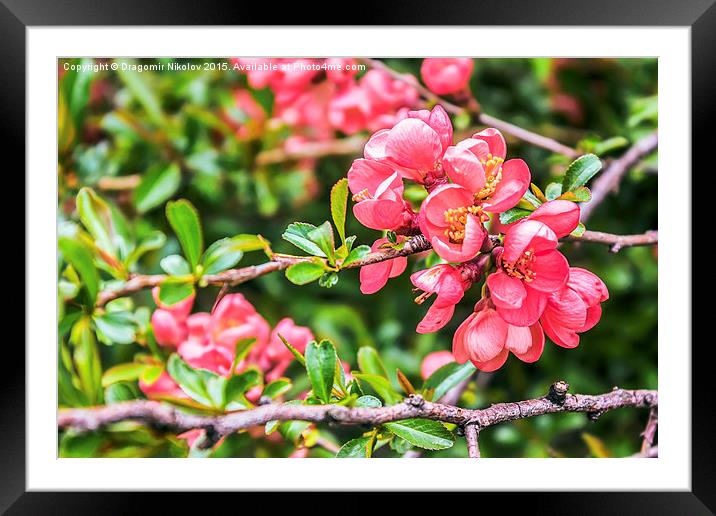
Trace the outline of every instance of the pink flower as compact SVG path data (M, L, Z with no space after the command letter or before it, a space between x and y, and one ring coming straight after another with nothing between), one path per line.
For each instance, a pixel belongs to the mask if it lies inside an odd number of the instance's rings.
M328 106L328 118L333 127L349 135L355 134L365 128L371 115L371 107L365 92L360 87L355 84L348 84L337 94L333 96Z
M330 82L341 85L350 81L356 75L358 71L355 60L350 58L329 58L325 60L326 66L326 77Z
M556 248L558 241L554 231L545 224L536 220L526 220L508 229L504 239L504 248L498 260L498 270L486 279L495 306L500 315L506 322L518 326L530 326L536 323L546 306L548 295L561 289L568 279L569 267L566 259Z
M269 342L264 348L255 348L250 355L249 361L257 364L261 370L266 371L266 381L270 382L282 376L285 371L294 359L293 355L278 336L280 335L302 354L305 350L307 344L316 339L309 327L297 326L291 318L283 318L276 326L271 334Z
M445 151L451 144L453 131L451 122L448 115L442 107L438 105L431 111L424 110L407 112L407 117L401 120L390 129L382 130L375 133L365 146L364 153L367 158L389 163L402 173L404 177L422 183L436 175L442 175L440 168L440 161Z
M460 92L466 89L470 79L473 69L474 63L471 58L427 58L423 60L421 68L421 76L424 82L430 90L439 95L451 94Z
M443 167L450 180L463 186L475 194L475 203L481 205L487 212L500 213L515 206L528 188L531 180L530 170L522 159L513 159L505 162L506 146L503 136L497 129L488 128L446 150L443 160Z
M479 252L486 235L483 223L487 218L480 206L475 204L473 191L457 183L439 186L431 192L424 201L420 209L418 220L421 231L431 244L436 253L442 258L451 262L465 262L475 257Z
M373 114L376 115L382 113L392 112L404 107L410 107L417 103L419 96L417 89L412 85L400 80L395 79L386 72L378 69L371 69L364 74L360 80L360 84L371 104Z
M151 317L151 321L153 332L158 344L162 346L175 347L179 345L186 337L187 332L186 325L186 321L188 316L191 311L195 297L195 293L185 299L173 305L167 305L161 302L159 298L159 287L155 287L152 291L153 298L159 309L155 310Z
M360 279L360 289L363 294L372 294L378 291L384 287L389 279L396 277L403 273L407 266L407 257L399 257L393 259L368 265L361 267L359 275ZM382 238L375 241L371 248L373 252L380 250L383 245L388 243L388 238ZM404 241L405 237L399 235L398 242Z
M348 183L353 196L353 200L357 202L353 207L353 212L355 216L363 225L372 229L383 230L394 229L403 225L412 215L410 208L402 198L403 190L402 178L389 165L366 159L357 159L353 163L348 173Z
M204 319L203 323L206 324L207 337L215 344L226 348L233 353L237 342L246 338L256 338L256 343L253 348L260 348L266 345L269 339L270 327L264 319L246 299L243 295L238 293L224 296L216 307L208 321Z
M515 326L505 321L496 310L490 299L483 299L476 305L475 310L460 326L453 337L453 355L458 363L465 363L468 359L481 371L489 372L499 369L505 362L510 351L521 360L528 363L535 362L541 356L544 346L544 334L538 321L528 326Z
M581 268L571 267L569 271L569 278L566 285L560 290L550 295L545 309L540 320L546 334L557 344L566 348L573 348L579 345L579 333L585 332L595 326L602 314L600 303L608 299L609 295L607 288L601 279L591 272Z
M433 373L445 365L450 363L455 362L455 358L450 351L436 351L425 356L421 364L421 377L425 379L429 378Z
M417 272L411 275L410 279L416 289L423 291L416 299L417 304L421 304L433 294L437 295L435 301L417 327L416 332L421 333L429 333L434 332L445 326L452 317L456 305L463 297L466 290L471 286L471 282L464 279L460 269L448 264L439 264L428 269Z

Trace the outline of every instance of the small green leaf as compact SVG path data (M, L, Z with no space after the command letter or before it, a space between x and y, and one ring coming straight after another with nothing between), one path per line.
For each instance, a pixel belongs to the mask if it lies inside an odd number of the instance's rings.
M137 329L136 321L133 314L129 312L108 312L101 315L94 316L93 320L98 331L98 336L102 335L104 343L130 344L134 342Z
M151 366L141 363L124 363L110 368L103 373L101 383L102 387L107 387L112 384L119 382L132 381L137 380L145 369Z
M564 200L575 202L588 202L591 198L591 192L586 186L581 186L576 188L571 191L566 192L559 197L559 199Z
M584 224L580 222L577 226L570 234L572 236L577 237L581 237L584 233L586 230L586 228Z
M300 363L305 367L306 366L306 362L305 358L301 352L300 352L294 347L280 334L277 334L279 338L283 343Z
M232 238L223 238L210 245L202 257L202 264L204 267L204 274L215 274L235 266L243 256L243 252L241 248L244 243L242 239L235 240Z
M115 239L115 233L113 230L113 219L111 209L109 205L89 187L84 187L78 193L76 199L76 204L80 219L84 226L94 239L97 246L115 256L118 243Z
M352 249L341 265L344 268L370 254L371 250L370 246L366 245L361 245L353 249Z
M531 211L524 209L515 207L508 210L500 214L500 222L503 224L510 224L515 222L531 214Z
M204 377L196 370L192 368L176 354L172 354L167 363L167 372L186 394L196 401L207 406L213 406L212 398L207 388ZM203 372L209 373L208 370Z
M115 383L106 387L104 395L106 404L114 404L126 401L130 401L139 398L138 393L128 383Z
M306 367L314 395L325 403L329 403L334 381L336 362L336 352L332 343L328 340L324 340L319 343L312 341L307 345L305 355Z
M566 170L562 184L563 185L562 192L569 192L578 187L585 185L602 167L602 162L595 154L586 154L573 161Z
M408 419L396 422L388 423L384 425L396 435L402 438L411 444L418 447L431 450L439 450L449 448L453 446L454 440L452 433L445 428L442 424L436 421L421 419Z
M283 239L291 243L311 255L322 257L326 257L326 255L319 246L314 243L308 236L310 232L316 229L316 226L307 223L295 222L288 226L282 236Z
M58 246L64 258L75 270L82 280L82 285L86 291L87 297L86 302L88 306L94 306L99 288L99 274L94 266L92 254L85 246L76 241L66 237L61 237L58 241Z
M238 365L248 354L257 340L256 338L252 337L250 338L245 338L241 339L236 343L235 348L235 356L232 365L232 373L235 371Z
M372 450L368 450L373 447L374 439L369 436L363 436L346 442L339 450L336 455L336 458L368 458L371 454Z
M388 379L374 374L359 373L355 373L352 375L360 381L368 383L373 389L386 403L391 405L398 403L402 400L402 396L394 390Z
M165 273L174 276L182 276L191 274L191 270L187 261L181 255L170 255L160 259L160 266Z
M432 399L438 400L454 387L471 376L475 371L474 365L469 361L464 364L459 364L456 362L449 363L441 367L432 374L425 382L423 388L425 391L433 390L433 395Z
M629 144L629 140L622 136L615 136L602 141L597 143L594 147L594 153L600 156L609 153L613 151L624 147Z
M337 273L330 271L332 272L327 272L322 275L319 280L319 286L326 288L331 288L337 284L339 279Z
M194 292L194 286L190 283L174 281L170 278L165 280L160 284L159 293L159 299L163 304L171 306L191 296Z
M331 263L335 263L335 244L333 231L330 222L326 221L320 226L308 233L308 238L318 246Z
M235 248L244 252L248 252L265 249L267 245L266 241L258 235L250 234L240 234L231 238L233 244Z
M537 199L539 199L542 203L547 202L547 198L540 188L536 185L534 183L530 183L530 189Z
M193 205L188 200L180 199L182 200L168 202L166 208L166 216L179 241L184 252L184 254L192 269L195 270L203 250L203 238L201 226L198 214Z
M358 407L377 408L382 407L382 402L377 398L373 396L369 395L364 395L359 397L359 398L355 400L355 406Z
M102 393L101 387L102 377L102 369L100 357L94 334L92 331L89 317L85 316L78 320L72 328L71 339L74 345L74 349L73 360L79 377L81 389L91 404L96 404L100 402Z
M145 253L161 248L166 242L166 236L160 231L155 230L146 235L139 243L136 248L132 251L126 261L127 267L132 267Z
M154 88L150 86L147 82L145 74L138 72L136 66L136 61L132 59L118 59L119 67L117 71L118 76L124 83L135 99L140 103L151 119L155 124L160 126L164 124L164 117L159 99L156 95Z
M337 230L342 243L345 243L345 228L348 193L348 182L347 178L342 178L332 187L330 195L330 205L332 218Z
M285 275L288 280L297 285L304 285L312 282L320 278L324 272L324 267L322 264L311 262L299 262L289 267L286 271Z
M552 182L547 185L545 192L546 198L549 200L553 200L558 198L562 193L562 184L558 182Z
M256 369L249 369L243 373L233 376L226 381L224 397L227 409L232 410L247 408L247 402L244 396L246 392L255 386L261 384L261 375Z
M181 174L179 166L175 163L152 167L142 178L134 193L134 200L138 213L144 213L160 205L172 197L177 191L181 182Z
M140 379L146 384L151 385L155 383L159 378L164 371L164 367L161 365L152 365L145 368L140 375Z
M292 384L290 380L286 378L279 378L266 385L262 393L262 397L267 397L271 399L274 399L291 390Z
M365 373L381 376L387 379L388 373L376 349L370 346L361 346L357 353L357 360L360 370Z

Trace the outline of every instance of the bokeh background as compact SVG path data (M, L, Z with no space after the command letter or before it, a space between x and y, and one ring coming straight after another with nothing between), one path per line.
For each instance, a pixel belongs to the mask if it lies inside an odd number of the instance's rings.
M64 63L111 63L111 60L59 60L58 220L77 220L74 198L81 186L90 186L124 212L139 237L157 229L169 236L164 247L144 255L137 268L142 273L160 273L159 259L181 251L164 216L163 202L153 205L136 192L145 177L176 165L181 173L167 198L188 198L199 210L208 242L241 233L258 233L270 240L276 252L297 253L297 249L281 239L282 232L293 220L319 224L327 219L330 187L347 172L358 152L309 161L297 160L268 164L256 163L259 153L279 148L292 133L284 124L270 122L274 99L270 89L251 89L244 74L228 69L153 72L65 71ZM657 61L653 59L476 59L470 85L484 112L607 159L620 155L634 142L657 127ZM611 293L598 326L581 337L580 347L568 351L548 342L540 362L528 365L511 356L505 366L493 374L479 374L459 402L469 408L539 396L558 378L569 382L572 392L600 394L616 386L627 388L657 388L657 248L628 248L612 255L604 245L565 244L565 253L573 266L587 267L603 278ZM334 288L292 285L281 273L270 274L237 287L272 325L286 315L336 344L342 358L355 367L355 351L362 345L376 346L391 373L398 367L418 385L420 361L430 351L450 349L453 331L466 318L479 294L479 285L466 295L450 324L434 335L417 335L414 329L427 307L414 304L408 272L369 297L359 293L358 271L345 271ZM556 457L625 456L638 452L647 413L627 408L605 414L595 423L578 414L549 415L494 427L481 436L482 454L489 457ZM593 214L587 228L626 235L657 228L657 181L656 154L629 171L616 194L610 196ZM182 443L148 431L139 438L91 447L92 453L108 456L171 456ZM529 164L535 184L545 187L551 175L562 174L569 160L507 136L509 157L521 157ZM213 456L286 456L287 446L241 434L228 438ZM131 360L139 345L101 346L102 368ZM349 214L347 233L358 235L357 243L371 244L379 234L364 227ZM383 61L398 71L419 74L421 59L388 59ZM247 93L261 106L267 122L243 110L236 96ZM218 290L214 287L199 290L195 310L210 310ZM295 363L286 375L295 379L294 392L307 389L308 381ZM465 441L459 438L452 449L423 455L466 457ZM361 429L331 431L339 444L360 434ZM133 296L136 306L154 307L149 291ZM455 121L457 138L482 128ZM140 63L203 63L207 60L146 59ZM262 262L262 253L249 253L240 265ZM319 446L309 456L333 456ZM81 448L64 450L64 455L83 455ZM386 446L375 456L396 456ZM413 258L407 272L423 268Z

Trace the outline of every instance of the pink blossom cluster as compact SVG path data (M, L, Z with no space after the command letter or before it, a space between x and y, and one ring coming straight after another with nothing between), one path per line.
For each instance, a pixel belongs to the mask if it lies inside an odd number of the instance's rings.
M242 294L230 294L223 297L211 313L199 312L191 314L195 295L168 307L158 299L158 287L152 292L158 308L152 315L151 322L156 342L161 346L173 349L192 367L211 371L225 377L232 375L232 365L236 356L236 344L243 339L252 338L256 339L247 357L238 363L233 373L238 373L251 366L263 370L267 383L281 377L294 358L278 336L281 335L302 353L314 336L309 328L296 325L290 318L284 318L272 329L268 323ZM157 380L150 384L140 380L139 385L144 394L151 398L165 397L182 398L188 397L167 373L163 372ZM261 390L249 391L247 398L255 400Z
M355 59L343 58L313 59L266 58L233 58L234 67L246 73L249 86L254 89L270 88L274 95L274 105L273 116L300 132L299 136L313 140L323 140L333 138L335 130L350 135L366 129L373 131L393 125L400 110L415 106L419 98L417 89L403 80L397 80L383 70L371 69L357 79L358 67ZM254 106L243 97L236 100L254 111Z
M506 159L507 147L502 133L490 127L453 145L453 125L444 109L437 105L432 111L408 111L394 126L375 132L365 146L363 158L354 161L348 173L348 183L355 202L353 213L362 224L373 229L393 232L398 235L395 244L379 238L373 245L373 249L402 244L407 235L421 232L444 263L413 273L410 278L419 294L415 301L421 304L434 295L434 302L417 328L418 333L434 332L445 326L453 316L456 305L475 282L486 275L486 285L473 313L458 327L453 339L453 354L459 363L470 361L481 370L492 371L502 366L510 352L525 362L535 362L542 355L545 333L558 345L570 348L579 345L579 334L593 327L601 316L600 303L609 298L606 286L596 275L584 269L571 267L558 248L558 239L571 233L579 225L580 211L578 204L564 200L546 201L528 216L502 228L504 236L495 241L489 237L485 224L492 218L516 206L529 187L532 175L522 159ZM370 294L379 291L390 278L400 275L406 268L406 258L402 257L363 267L360 274L362 293ZM405 180L422 184L429 192L416 213L403 196Z

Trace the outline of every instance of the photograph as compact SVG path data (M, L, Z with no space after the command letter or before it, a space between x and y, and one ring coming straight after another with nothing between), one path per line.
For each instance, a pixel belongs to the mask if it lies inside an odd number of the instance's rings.
M652 57L57 57L57 257L57 386L57 431L58 458L509 458L654 459L658 457L659 319L658 193L659 59Z

